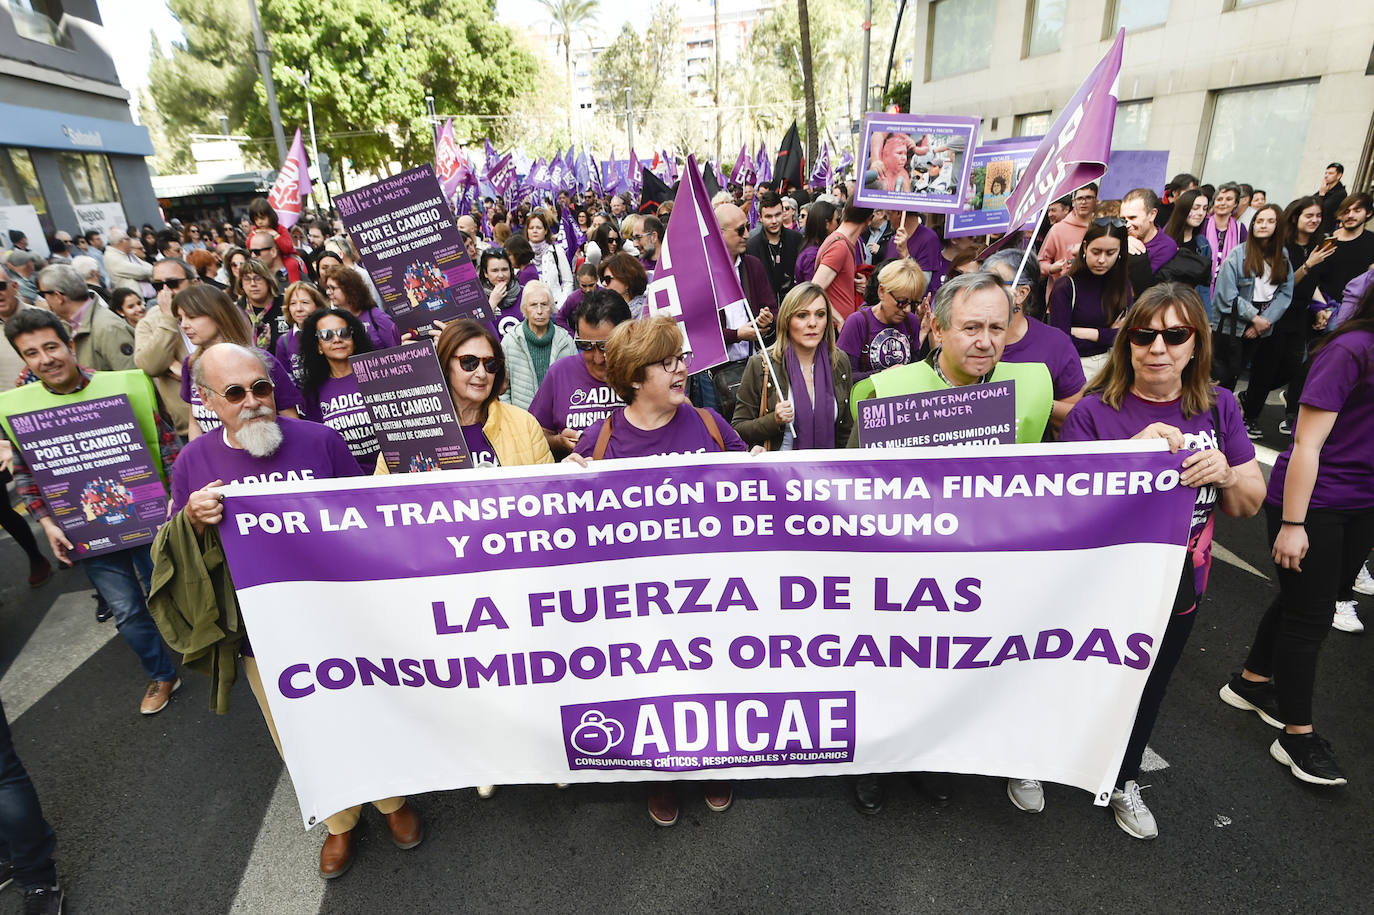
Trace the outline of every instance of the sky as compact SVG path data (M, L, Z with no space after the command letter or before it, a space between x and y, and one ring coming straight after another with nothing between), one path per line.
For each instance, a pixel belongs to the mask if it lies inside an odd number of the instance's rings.
M165 49L183 37L179 25L163 0L96 0L122 84L133 95L147 85L149 61L149 33L155 33ZM548 28L549 20L547 13L535 0L497 0L498 19L515 28L527 26ZM599 24L610 36L618 31L625 16L624 7L614 0L605 0ZM646 3L631 4L628 20L641 32L647 24L650 4ZM210 2L245 2L245 0L210 0Z

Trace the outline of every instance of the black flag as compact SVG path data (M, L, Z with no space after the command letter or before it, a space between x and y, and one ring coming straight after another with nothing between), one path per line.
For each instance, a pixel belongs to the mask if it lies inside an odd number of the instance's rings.
M704 165L703 176L703 182L708 198L708 200L720 192L721 188L713 165L709 161Z
M667 201L674 199L674 191L655 174L646 167L642 167L642 185L639 212L643 213L656 211L658 205Z
M798 135L797 124L795 120L787 131L779 148L773 172L773 178L778 184L778 194L785 194L788 189L805 188L805 170L804 153Z

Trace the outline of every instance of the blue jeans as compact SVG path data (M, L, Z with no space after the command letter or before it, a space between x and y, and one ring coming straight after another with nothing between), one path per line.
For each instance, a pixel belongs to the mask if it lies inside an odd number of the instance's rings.
M149 546L145 545L81 560L81 564L93 586L109 605L121 635L139 657L149 678L160 681L173 681L176 676L176 665L147 609L145 596L151 586L152 562Z
M37 886L51 886L57 883L53 854L56 846L56 835L43 816L38 798L28 774L15 751L9 725L0 705L0 859L11 863L16 881L25 889Z

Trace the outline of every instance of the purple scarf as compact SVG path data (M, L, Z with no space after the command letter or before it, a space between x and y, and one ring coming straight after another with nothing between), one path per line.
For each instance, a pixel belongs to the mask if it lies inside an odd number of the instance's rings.
M1204 233L1211 250L1212 262L1210 289L1215 293L1215 282L1221 265L1230 251L1245 239L1245 229L1237 219L1231 218L1231 226L1226 236L1225 250L1221 250L1216 224L1213 216L1209 215L1204 224Z
M814 362L815 403L809 397L804 374L794 348L787 347L787 366L791 396L794 407L795 449L802 450L835 447L835 399L830 361L830 352L828 342L817 349Z

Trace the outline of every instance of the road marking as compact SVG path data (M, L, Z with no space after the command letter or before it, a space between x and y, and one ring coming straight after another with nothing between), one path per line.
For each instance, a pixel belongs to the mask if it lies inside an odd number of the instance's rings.
M1245 561L1218 542L1213 541L1212 548L1213 557L1238 568L1264 580L1269 581L1267 575Z
M1280 452L1276 450L1257 443L1255 445L1256 457L1259 463L1272 468Z
M6 714L12 723L83 664L117 634L113 619L100 625L94 621L94 590L66 592L54 600L41 621L0 681L0 693L3 697Z
M1142 772L1154 772L1169 768L1169 764L1151 748L1147 746L1143 754L1140 768Z
M280 776L262 819L262 823L230 910L230 915L297 915L301 912L320 912L327 884L318 876L320 839L303 831L298 804L289 773L283 765Z

